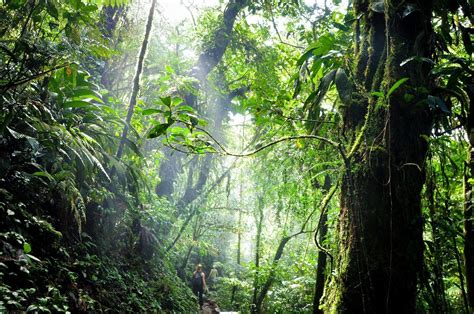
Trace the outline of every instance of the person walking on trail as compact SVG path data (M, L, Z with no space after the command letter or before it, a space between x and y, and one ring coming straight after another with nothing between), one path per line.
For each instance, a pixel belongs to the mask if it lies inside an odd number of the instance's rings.
M210 272L208 277L208 281L210 289L211 290L215 290L214 284L215 284L218 274L217 268L214 264Z
M198 297L199 301L200 309L202 309L203 303L203 292L208 289L207 288L206 283L205 274L202 270L202 264L197 264L196 269L193 274L192 281L192 289L194 294Z

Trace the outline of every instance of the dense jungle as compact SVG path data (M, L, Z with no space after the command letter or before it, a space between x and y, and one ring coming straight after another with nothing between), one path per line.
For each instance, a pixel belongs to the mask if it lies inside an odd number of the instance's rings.
M473 64L474 2L465 0L0 0L0 313L220 313L474 313L474 69Z

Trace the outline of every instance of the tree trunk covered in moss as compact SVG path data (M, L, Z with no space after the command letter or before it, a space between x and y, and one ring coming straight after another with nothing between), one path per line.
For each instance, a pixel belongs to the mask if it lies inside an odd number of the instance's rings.
M315 290L313 300L313 314L321 314L324 312L320 308L321 303L321 299L323 295L326 278L326 274L327 254L321 250L319 250L318 254L316 275ZM323 246L328 232L328 225L327 221L328 217L326 209L322 214L320 218L321 220L320 225L319 236L319 244ZM331 186L331 180L328 174L327 176L326 174L323 189L324 193L329 193ZM317 234L315 234L315 241L318 241L317 237L316 239ZM313 187L316 188L315 183L313 183Z
M432 120L426 100L431 87L428 79L429 65L419 62L410 62L402 67L401 62L413 56L430 57L432 53L431 1L366 1L358 0L354 2L355 17L360 16L355 25L355 68L353 72L357 90L352 96L352 101L343 107L344 126L343 131L346 138L350 139L347 167L341 191L341 207L338 238L339 250L336 273L327 287L325 307L327 311L341 313L414 313L418 274L422 268L423 256L422 223L420 196L425 177L424 162L428 146L425 137L430 134ZM389 97L389 89L403 77L409 80L394 90ZM382 91L384 96L375 97L370 94L375 91Z

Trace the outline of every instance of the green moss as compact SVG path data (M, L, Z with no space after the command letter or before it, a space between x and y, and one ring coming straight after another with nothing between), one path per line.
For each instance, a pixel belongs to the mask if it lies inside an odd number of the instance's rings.
M323 308L325 313L339 313L342 303L344 292L343 278L347 272L350 262L349 248L351 247L352 239L350 238L346 238L346 233L339 233L339 245L340 251L337 260L335 270L330 278L330 281L325 290L325 293L323 297L324 302L324 306ZM338 222L345 225L339 227L339 230L348 230L349 226L349 222L347 218L343 219L345 220Z

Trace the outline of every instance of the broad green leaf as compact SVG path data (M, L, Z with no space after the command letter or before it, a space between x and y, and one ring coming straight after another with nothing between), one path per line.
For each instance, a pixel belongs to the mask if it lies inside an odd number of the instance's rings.
M163 123L155 126L148 132L147 138L154 138L158 137L162 135L166 132L170 125L169 123Z
M171 97L169 96L165 97L160 97L161 102L166 106L171 107Z
M315 47L310 47L312 48L308 48L306 52L299 58L297 62L297 66L300 66L306 62L309 58L313 56L313 51L317 48Z
M73 90L71 97L74 98L81 99L85 98L89 98L94 100L102 104L104 103L100 94L95 91L91 89L85 88L80 88Z
M89 108L94 107L96 106L92 103L88 101L84 100L71 100L73 101L68 101L63 104L62 107L65 108Z
M180 106L178 109L178 111L182 111L193 112L195 111L191 106L187 105L182 105L184 106Z
M26 241L23 245L23 250L25 254L26 254L30 253L32 249L30 244L27 242Z
M173 107L180 105L184 100L182 98L176 97L178 98L173 98L171 104L172 108Z
M146 109L142 111L142 115L149 115L163 113L163 110L152 108L148 109Z

